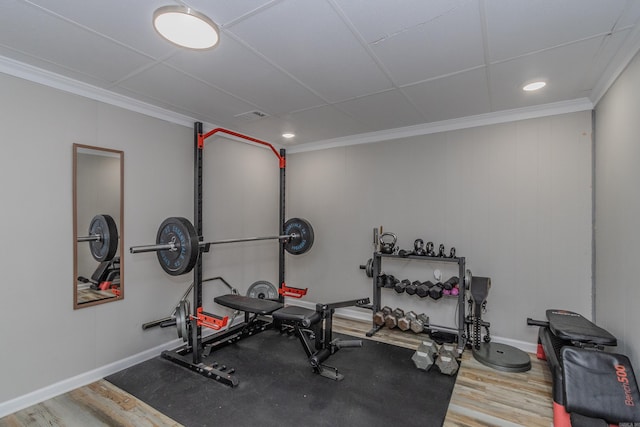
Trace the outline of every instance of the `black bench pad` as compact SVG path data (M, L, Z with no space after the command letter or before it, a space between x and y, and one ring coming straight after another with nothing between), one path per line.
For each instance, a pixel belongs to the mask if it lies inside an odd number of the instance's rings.
M240 295L229 294L220 296L214 298L214 302L223 306L242 311L252 313L264 315L268 315L282 308L283 304L279 302L265 299L254 298Z
M562 348L563 370L566 406L566 410L571 413L575 412L594 418L602 418L610 423L631 422L640 422L640 396L635 376L630 361L625 355L584 349L568 346Z
M322 314L314 310L298 306L287 306L272 313L274 319L285 321L291 321L300 323L302 326L307 327L318 322L322 319Z
M617 346L617 339L606 330L599 327L579 314L565 310L554 310L546 310L546 315L549 322L549 327L553 334L562 339L573 341L577 341L591 344L607 346Z

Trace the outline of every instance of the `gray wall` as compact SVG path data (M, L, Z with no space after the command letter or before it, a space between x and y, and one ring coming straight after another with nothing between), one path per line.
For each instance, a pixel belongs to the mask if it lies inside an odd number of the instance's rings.
M640 323L640 312L638 308L640 293L636 264L640 258L640 194L638 190L640 179L640 169L638 165L640 158L640 56L636 56L596 107L596 179L595 183L596 191L596 316L598 323L611 331L619 340L619 351L629 355L637 370L640 366L640 334L637 327Z
M288 166L289 182L289 214L309 219L315 227L316 242L312 250L288 263L288 280L292 286L310 287L309 300L330 301L371 295L371 281L357 268L372 255L372 228L379 226L398 234L400 248L411 248L415 238L456 247L459 256L465 256L474 275L492 277L486 317L492 323L492 333L499 337L536 343L537 328L526 327L526 316L544 318L545 308L564 308L591 315L591 242L592 218L591 167L592 153L590 112L576 113L377 143L292 154ZM382 305L426 312L435 324L454 325L455 303L451 300L430 301L383 289ZM382 266L384 271L409 280L433 280L433 265L412 261L389 261ZM437 264L446 278L457 272Z
M0 157L1 214L5 244L2 251L2 298L4 302L0 318L0 336L3 344L0 354L0 403L121 360L177 338L174 328L142 331L141 324L168 315L190 282L192 276L170 277L161 270L154 254L131 254L124 249L125 300L73 311L72 144L77 143L123 150L125 167L124 222L124 246L154 243L158 225L168 216L193 217L193 130L5 75L0 73L0 139L3 153ZM206 173L205 234L210 233L212 238L235 237L239 234L274 233L277 228L277 161L268 150L218 139L205 147ZM243 290L255 278L277 281L277 251L267 243L253 247L229 248L206 255L205 273L223 275L238 270L229 280ZM223 292L219 285L211 285L208 293ZM257 255L258 262L250 263L244 256ZM211 309L214 303L207 296L204 309ZM239 162L235 160L237 154L244 156Z

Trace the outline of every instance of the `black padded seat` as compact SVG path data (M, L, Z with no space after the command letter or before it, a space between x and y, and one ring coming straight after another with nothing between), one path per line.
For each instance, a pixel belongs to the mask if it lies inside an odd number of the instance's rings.
M599 327L579 314L565 310L547 310L546 314L551 332L559 338L571 341L577 341L590 344L606 346L617 346L617 338L604 329Z
M562 350L563 369L566 409L570 413L576 412L589 417L603 419L610 423L635 423L640 422L640 397L636 380L630 361L625 355L584 349L568 346L564 346Z
M223 306L245 312L266 315L272 314L273 312L282 308L283 304L279 302L265 299L254 298L240 295L230 294L219 296L214 298L214 302Z
M318 322L322 319L322 314L314 310L298 306L287 306L272 313L274 319L277 319L283 321L287 321L300 323L304 327L308 327Z

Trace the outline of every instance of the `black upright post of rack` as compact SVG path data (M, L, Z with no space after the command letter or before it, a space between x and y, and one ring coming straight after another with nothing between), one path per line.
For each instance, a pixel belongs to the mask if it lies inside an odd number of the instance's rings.
M194 225L199 241L203 241L202 207L203 203L203 148L199 142L199 137L203 132L203 124L197 121L194 125ZM193 271L193 307L202 307L202 257L199 255ZM202 327L193 322L192 327L192 356L193 364L197 364L201 362L202 350Z
M280 235L285 235L284 227L286 219L285 218L285 195L286 185L285 186L286 177L286 149L280 149L280 155L282 159L285 159L281 164L279 175L280 187L279 225ZM281 288L285 282L285 245L281 242L279 246L279 283L278 288ZM284 296L279 293L279 302L284 303Z

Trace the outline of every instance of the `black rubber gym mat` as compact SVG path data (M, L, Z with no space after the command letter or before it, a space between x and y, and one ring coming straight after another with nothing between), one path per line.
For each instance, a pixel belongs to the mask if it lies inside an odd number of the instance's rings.
M301 345L297 338L274 331L266 331L219 350L205 359L205 363L217 362L236 369L239 385L233 389L159 357L147 361L107 377L108 381L128 392L185 426L352 426L442 426L456 378L440 374L435 366L428 372L417 370L411 360L412 350L364 339L363 347L342 349L328 359L327 363L338 368L345 378L338 382L313 374Z

